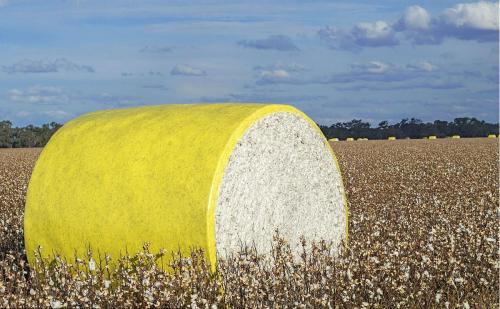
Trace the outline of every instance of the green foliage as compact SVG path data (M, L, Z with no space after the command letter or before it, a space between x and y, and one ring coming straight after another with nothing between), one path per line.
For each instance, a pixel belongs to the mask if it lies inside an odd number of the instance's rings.
M369 122L364 122L360 119L354 119L348 122L338 122L329 126L319 125L327 139L335 137L340 139L344 139L348 137L358 138L381 139L386 139L390 136L394 136L399 139L406 138L420 138L435 135L440 138L456 135L463 137L485 137L491 134L499 134L499 124L494 124L485 122L472 117L463 117L461 118L455 118L453 122L437 120L433 122L425 123L418 119L412 118L410 119L406 118L395 124L391 124L387 121L381 121L376 128L372 128ZM50 138L62 125L55 122L44 124L40 127L30 125L23 127L12 127L12 123L8 120L0 121L0 148L21 148L42 147L46 145Z
M44 124L40 127L29 125L25 127L12 127L12 123L9 121L0 121L0 148L19 148L42 147L46 145L50 138L62 125L53 121L49 124Z
M381 121L376 128L371 128L369 123L358 119L354 119L348 122L339 122L330 126L319 126L328 139L334 137L342 139L349 137L357 138L364 137L371 139L386 139L390 136L394 136L399 139L406 138L420 138L435 135L441 138L456 135L463 137L485 137L489 134L499 134L499 124L486 123L475 118L464 117L462 118L455 118L453 122L437 120L432 123L425 123L418 119L414 118L410 119L406 118L395 124L391 124L387 121Z

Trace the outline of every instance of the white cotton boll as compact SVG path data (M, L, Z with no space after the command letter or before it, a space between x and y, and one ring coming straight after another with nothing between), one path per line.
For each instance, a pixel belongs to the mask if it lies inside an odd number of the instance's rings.
M56 300L51 300L50 303L51 308L56 309L58 309L62 307L62 303L60 301Z
M435 296L435 302L438 303L439 303L442 296L442 294L441 293L437 293Z
M88 267L90 271L94 271L96 269L96 265L95 261L91 258L88 263Z

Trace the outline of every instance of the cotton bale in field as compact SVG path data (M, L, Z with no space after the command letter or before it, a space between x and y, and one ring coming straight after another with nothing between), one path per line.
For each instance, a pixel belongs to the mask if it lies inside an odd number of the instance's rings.
M389 135L388 140L396 140L396 137L394 136L390 136Z
M350 137L346 138L346 141L354 141L354 138Z
M494 134L490 134L489 133L488 138L496 138L496 135Z
M330 139L329 140L329 141L334 142L339 141L339 139L337 138L332 138Z
M427 138L430 140L434 140L438 138L434 135L432 135Z
M40 155L29 183L25 212L24 231L28 261L33 263L35 249L41 244L45 256L56 253L71 261L75 254L82 257L87 247L101 254L105 252L116 258L123 254L139 252L146 241L152 250L164 249L188 254L192 248L202 248L214 270L217 258L240 249L240 243L254 244L261 254L270 251L275 228L291 242L293 250L299 251L299 235L309 240L326 239L337 245L347 238L347 205L339 167L331 148L315 123L299 110L287 105L239 104L195 104L191 105L165 105L94 112L79 117L65 124L51 139Z
M454 135L450 138L455 139L460 139L461 138L460 135Z

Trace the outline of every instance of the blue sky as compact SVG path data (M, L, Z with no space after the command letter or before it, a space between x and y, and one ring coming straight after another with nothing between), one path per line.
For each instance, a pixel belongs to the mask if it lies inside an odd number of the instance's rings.
M416 117L428 122L436 119L451 120L456 117L471 116L494 122L498 122L499 104L498 2L423 1L272 1L142 1L70 0L44 1L0 0L0 119L10 119L15 125L38 124L53 121L64 122L84 113L96 110L168 103L219 102L268 102L293 104L311 116L317 123L330 125L335 122L361 118L376 124L383 119L394 122L407 117Z

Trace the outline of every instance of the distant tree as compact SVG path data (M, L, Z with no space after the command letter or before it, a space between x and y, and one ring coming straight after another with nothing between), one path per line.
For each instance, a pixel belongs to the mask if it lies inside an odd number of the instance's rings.
M398 138L420 138L435 135L439 137L444 137L456 134L466 137L484 137L490 134L498 134L499 129L498 124L487 123L484 121L480 121L475 118L464 117L457 118L452 122L437 120L433 122L424 123L422 120L415 118L405 118L400 121L392 125L386 120L380 122L376 128L372 128L368 122L364 122L360 119L354 119L348 122L337 122L329 127L321 125L321 129L328 138L336 137L342 139L349 137L366 137L370 139L387 139L388 136L395 136Z
M11 138L12 132L12 123L9 121L0 121L0 148L8 148L12 147L12 142Z
M385 121L381 121L378 125L378 128L383 129L387 129L389 125L389 122L387 120L383 120Z
M330 126L318 125L327 138L336 137L342 139L349 137L357 138L364 137L371 139L386 139L390 136L395 136L398 138L420 138L432 135L443 137L457 134L463 137L484 137L490 134L499 134L499 124L488 123L472 117L463 117L459 118L455 118L453 122L439 120L425 123L416 118L404 118L399 122L392 124L385 120L380 122L376 128L372 128L370 123L357 118L347 122L339 122L335 123ZM10 121L5 120L0 122L0 148L17 147L41 147L45 146L52 136L62 125L55 122L44 124L40 126L28 125L24 127L13 127Z
M360 119L354 119L349 122L347 122L343 124L346 129L361 129L370 128L370 124L368 122L364 122Z
M6 148L13 147L17 148L26 147L44 147L51 137L62 125L53 121L49 124L43 124L41 127L30 125L23 127L12 127L12 123L9 121L0 121L0 148Z

